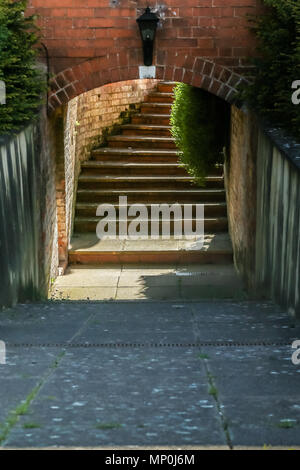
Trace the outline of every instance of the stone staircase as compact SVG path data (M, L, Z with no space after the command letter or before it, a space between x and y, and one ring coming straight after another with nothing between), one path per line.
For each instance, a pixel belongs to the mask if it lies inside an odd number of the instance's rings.
M132 116L130 124L121 125L121 134L109 137L107 147L94 150L90 160L82 164L82 169L78 183L74 229L74 234L69 252L69 262L74 264L131 263L165 263L186 264L190 263L213 264L231 264L233 259L231 243L228 234L226 199L222 166L214 167L207 178L205 187L198 187L183 167L179 165L176 146L170 131L170 115L173 98L174 83L161 82L156 91L151 93L141 107L139 113ZM114 204L120 212L119 196L127 196L129 205L136 203L144 203L148 208L152 204L205 204L205 244L199 248L198 240L177 240L173 237L169 240L99 240L96 236L96 226L100 219L96 215L97 207L103 203ZM170 231L174 230L174 219ZM193 228L196 221L193 215ZM160 227L164 220L159 220Z

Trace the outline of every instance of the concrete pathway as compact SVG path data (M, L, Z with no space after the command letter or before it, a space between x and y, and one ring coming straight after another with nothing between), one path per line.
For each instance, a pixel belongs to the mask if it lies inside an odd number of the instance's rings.
M0 364L0 444L3 448L68 446L77 447L173 446L184 448L198 448L202 446L214 446L227 449L242 446L300 446L300 365L292 364L292 341L300 338L300 327L282 311L270 303L220 301L184 302L145 302L141 301L115 302L54 302L21 305L0 314L0 339L6 343L6 364Z
M57 278L50 293L50 298L55 300L172 300L227 299L245 299L246 295L241 282L232 264L226 265L205 265L201 264L187 265L179 265L175 264L169 265L141 264L105 265L100 266L74 265L69 266L64 276Z

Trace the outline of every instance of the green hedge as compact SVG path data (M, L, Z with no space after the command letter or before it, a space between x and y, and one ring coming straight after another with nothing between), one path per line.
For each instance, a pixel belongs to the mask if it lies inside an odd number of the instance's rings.
M205 183L204 177L208 174L210 169L217 163L223 163L224 155L224 148L228 144L229 128L229 110L227 104L213 95L205 91L198 88L192 87L183 83L178 83L174 89L175 97L171 113L171 131L179 151L180 162L186 167L188 172L195 178L199 185L203 186Z
M261 115L269 119L274 124L287 129L299 138L300 132L300 106L294 105L291 99L293 91L291 87L293 82L300 79L300 2L293 0L263 0L267 8L266 13L257 17L250 17L251 27L257 37L258 42L257 57L254 61L255 68L254 83L241 91L241 98L247 102Z
M31 121L36 116L39 106L41 105L43 92L46 92L46 84L42 72L36 67L38 36L38 31L33 17L25 17L24 14L27 4L27 0L16 1L10 0L0 0L0 80L6 83L6 105L0 105L0 135L4 135L15 133Z

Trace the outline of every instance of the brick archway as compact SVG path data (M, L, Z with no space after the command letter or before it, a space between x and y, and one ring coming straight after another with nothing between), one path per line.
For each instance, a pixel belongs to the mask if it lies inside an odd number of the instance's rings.
M66 103L73 98L85 92L109 83L113 83L128 80L134 80L139 78L139 71L138 62L131 60L129 53L125 52L124 53L108 54L102 57L91 59L67 69L59 73L50 82L51 90L49 96L49 108L50 112ZM202 57L190 57L189 55L181 53L173 53L172 55L168 54L162 54L157 56L157 79L167 81L180 81L206 90L230 103L233 102L237 92L237 87L241 82L246 80L243 76L232 70L224 66Z

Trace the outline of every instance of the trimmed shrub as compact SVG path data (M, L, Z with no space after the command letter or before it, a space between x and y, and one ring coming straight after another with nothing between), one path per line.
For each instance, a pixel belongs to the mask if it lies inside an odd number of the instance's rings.
M266 13L257 17L250 16L251 28L256 35L258 41L257 56L254 60L255 71L253 83L242 89L240 94L242 99L248 103L258 114L269 119L273 124L286 129L299 138L300 130L300 106L294 105L291 100L292 92L292 83L296 80L300 80L300 2L293 0L263 0L267 8Z
M187 170L195 179L199 185L204 186L206 177L210 169L217 163L223 163L224 157L224 147L228 145L229 127L229 107L224 101L205 91L182 83L178 83L174 90L175 96L174 103L172 107L171 118L172 134L175 139L179 152L180 161L185 166Z
M37 45L39 40L37 27L35 25L34 17L26 17L24 14L27 4L27 0L14 1L12 0L0 0L0 80L4 82L6 87L6 104L0 105L0 135L6 135L15 133L30 122L36 116L38 109L42 102L42 96L46 89L46 83L41 70L38 69L36 60L38 52Z
M190 175L192 175L200 186L205 186L205 178L213 166L217 163L223 163L224 159L224 148L228 145L229 133L229 107L224 101L205 91L180 82L175 88L175 99L172 108L171 116L172 134L175 139L179 152L180 161L186 168Z

